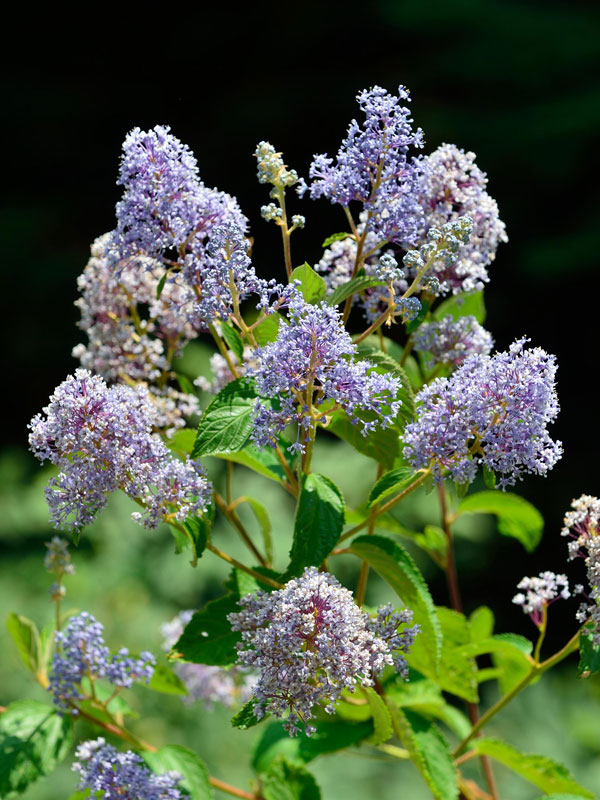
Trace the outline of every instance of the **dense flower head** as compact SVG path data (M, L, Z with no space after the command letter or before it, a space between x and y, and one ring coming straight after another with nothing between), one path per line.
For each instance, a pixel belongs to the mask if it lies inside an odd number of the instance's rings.
M469 483L474 479L478 465L482 464L500 475L499 486L511 485L525 473L545 474L562 455L561 442L551 440L546 426L555 419L559 409L554 382L556 370L555 358L540 348L525 349L526 338L514 342L507 351L490 356L479 354L470 355L450 378L438 378L421 389L416 398L418 409L417 419L406 427L404 437L404 455L416 469L432 467L438 480L445 468L459 484Z
M444 224L457 220L460 216L469 215L473 221L473 232L468 242L462 244L453 262L437 259L432 269L440 281L440 294L479 291L489 279L487 268L494 259L498 244L507 240L504 223L500 220L496 202L486 191L487 177L476 165L474 152L465 152L454 145L444 144L424 159L420 198L425 216L425 223L419 237L423 242L430 227L442 228Z
M449 314L440 320L421 325L414 337L414 347L418 352L430 354L430 358L426 363L427 368L431 369L438 365L450 365L455 367L461 365L469 355L476 354L488 355L493 347L493 340L489 332L480 325L474 316L469 315L455 319Z
M50 674L49 690L52 694L54 702L61 709L71 709L72 702L83 697L81 690L81 684L84 679L95 678L104 678L115 686L128 688L136 681L149 681L153 675L155 663L154 656L148 652L142 652L138 657L130 656L126 647L111 655L103 637L103 625L87 612L83 612L71 618L65 630L56 632L55 639L57 650L53 657Z
M144 507L144 512L133 515L147 527L155 528L165 515L174 513L178 521L205 510L210 498L211 487L199 463L189 459L184 462L174 458L158 435L151 432L158 416L145 387L107 386L103 379L83 369L79 369L56 388L43 414L37 414L30 423L30 449L40 461L49 460L60 468L58 476L50 481L46 489L46 497L51 510L51 521L58 527L78 529L89 523L104 506L110 493L120 488Z
M289 324L281 323L277 340L256 351L258 366L250 372L255 377L258 393L264 397L276 398L280 407L268 406L257 400L254 416L255 424L253 436L257 446L263 447L274 442L279 433L292 421L308 429L314 420L321 420L335 408L342 408L356 425L361 425L364 435L379 423L383 427L391 423L399 408L401 402L395 399L399 381L391 376L369 373L371 362L351 360L357 351L349 335L344 328L338 311L325 303L314 305L306 303L298 293L289 301ZM363 408L375 412L380 419L371 422L362 422L357 415Z
M151 772L139 755L131 751L121 752L101 738L81 743L76 750L75 755L78 761L74 763L72 769L79 774L78 790L82 791L89 790L94 797L98 796L95 792L102 792L103 800L183 800L184 796L177 787L181 777L179 773L171 771L157 775Z
M217 703L230 707L242 705L251 698L257 678L244 667L234 666L228 669L206 664L175 662L173 669L186 686L187 695L183 698L185 702L201 702L208 711ZM162 626L163 650L169 651L182 635L184 628L194 614L194 610L186 610L181 612L172 620Z
M273 146L268 142L262 141L256 146L255 155L257 159L257 175L260 183L269 183L276 187L290 187L298 182L298 176L295 170L289 170L283 161L281 153L277 152Z
M524 613L529 614L536 625L542 625L544 609L558 598L567 599L571 596L567 576L549 571L544 571L537 577L524 577L516 587L522 591L513 597L513 603L522 606Z
M396 96L377 86L358 93L357 100L365 118L362 125L353 119L335 159L324 155L315 155L309 171L310 187L302 180L299 187L300 194L309 189L313 199L323 196L346 207L353 201L358 201L368 214L367 229L375 234L380 241L413 242L424 224L424 212L418 198L419 187L423 177L423 162L408 156L410 148L420 148L424 145L422 129L413 130L410 109L404 104L410 100L409 92L401 85Z
M239 645L239 662L260 671L260 676L255 691L254 712L258 719L269 713L280 718L286 716L284 727L293 736L299 731L299 723L313 718L313 706L323 703L327 713L334 713L335 705L344 689L354 690L357 684L372 686L374 676L382 671L386 665L394 665L406 675L406 663L402 654L407 652L418 630L417 626L399 631L398 627L410 621L412 617L409 611L393 612L390 606L381 609L377 619L372 619L355 604L352 594L332 576L309 566L300 578L289 581L283 589L269 593L260 591L239 600L242 611L228 615L232 628L242 633L242 641ZM305 725L307 735L315 731L313 726Z
M570 560L581 557L585 559L589 592L586 596L586 601L582 603L577 613L578 622L585 623L588 619L593 625L592 636L594 646L600 647L600 500L594 496L583 495L572 502L572 510L565 515L564 524L562 535L571 539L568 546Z

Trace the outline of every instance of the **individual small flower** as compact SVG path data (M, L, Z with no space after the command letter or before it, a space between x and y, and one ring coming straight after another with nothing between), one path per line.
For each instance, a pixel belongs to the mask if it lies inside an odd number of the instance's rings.
M425 217L425 224L418 238L420 242L425 242L427 230L433 227L440 228L464 215L469 215L473 222L473 230L468 243L462 243L452 262L437 258L432 271L440 281L440 294L479 291L489 279L487 268L494 259L499 243L508 241L504 223L500 220L496 202L487 192L487 176L476 166L474 153L464 151L453 145L443 144L424 159L424 165L420 197Z
M400 401L395 400L399 381L391 376L368 372L373 365L367 361L353 361L357 349L343 326L339 312L327 304L309 305L297 294L289 301L289 324L282 324L276 341L256 351L257 367L252 370L258 392L262 397L275 399L276 403L267 406L258 399L254 413L254 442L261 448L275 443L278 435L289 423L294 422L307 431L315 421L320 421L337 408L343 409L354 424L361 426L364 435L378 424L384 427L391 424L399 409ZM375 412L379 419L367 423L360 420L359 412L366 409ZM298 442L295 449L303 450L303 446Z
M496 353L492 356L477 354L469 356L450 378L438 378L421 389L416 398L418 409L417 419L406 427L404 435L404 455L415 469L432 468L437 479L441 479L444 469L460 484L471 483L480 464L500 475L500 487L511 485L526 473L545 475L562 455L562 444L550 438L546 426L557 417L559 407L555 387L556 359L540 348L525 349L526 338L513 343L507 352Z
M156 411L145 388L116 385L108 388L103 379L80 368L56 389L42 415L38 414L30 423L30 449L40 461L49 460L60 468L58 476L52 479L45 490L53 525L78 530L89 523L104 506L110 493L120 488L145 508L145 515L138 512L133 516L147 527L155 528L162 519L171 514L181 521L191 514L202 513L208 506L212 489L199 463L190 459L183 462L175 459L158 435L151 432L157 420Z
M51 541L46 543L47 551L44 560L44 565L47 571L53 573L61 577L65 575L69 575L74 574L75 570L74 566L71 562L67 540L57 536L54 536Z
M173 669L186 686L188 694L182 699L186 702L202 702L206 709L210 711L217 702L229 707L242 705L248 701L252 695L256 681L256 677L245 668L236 666L227 669L217 666L203 664L176 662ZM185 626L194 614L193 610L181 611L173 620L162 625L163 649L168 652L175 644L182 634Z
M523 607L524 613L529 614L534 624L539 627L543 624L544 611L551 603L560 598L565 599L570 598L570 593L567 576L549 571L541 572L538 577L524 577L516 587L522 590L527 594L519 593L514 596L512 602Z
M290 187L298 182L298 176L295 170L288 170L281 157L281 153L276 152L274 147L266 141L262 141L256 146L255 155L257 159L257 173L259 182L272 184L275 187Z
M81 791L89 790L92 796L96 797L98 791L105 800L170 800L183 800L184 796L177 787L181 777L179 773L172 771L156 775L148 769L141 756L131 751L121 752L101 738L81 743L76 750L75 755L78 761L74 763L72 769L79 774L79 783L77 788Z
M332 202L347 207L353 200L359 202L367 213L367 230L376 235L379 242L413 242L424 225L424 212L418 195L423 169L422 162L408 155L410 149L423 147L423 134L421 129L413 130L410 111L404 103L410 100L409 92L401 85L396 96L376 86L358 93L357 100L365 118L362 124L353 119L335 159L324 154L315 156L309 170L310 186L303 181L299 185L299 194L309 190L311 198L325 197Z
M585 562L589 587L589 593L585 594L582 586L578 585L575 589L575 594L584 594L587 600L580 605L577 614L577 620L581 623L592 622L592 639L595 647L600 646L600 500L590 495L583 495L572 502L572 510L567 513L564 520L564 526L561 535L571 539L568 545L569 553L569 560L579 557L585 558Z
M71 618L65 630L56 632L55 639L57 650L53 657L50 675L49 690L53 696L54 703L61 709L71 709L74 701L82 698L81 684L84 679L106 678L117 687L130 687L134 681L149 681L153 675L155 663L154 656L148 652L141 653L139 657L132 657L126 648L121 649L117 654L111 655L103 637L103 627L93 616L85 611Z
M418 631L417 626L399 632L398 627L412 620L409 611L394 613L389 606L380 610L376 621L371 618L356 605L350 591L342 587L334 577L311 566L299 578L289 581L283 589L268 593L261 591L240 599L241 611L228 616L232 629L242 633L238 656L240 663L258 670L260 674L255 691L254 713L259 719L269 713L279 718L285 717L284 727L292 737L299 732L299 723L312 719L314 705L323 704L327 713L332 713L344 689L354 690L357 684L372 686L376 675L387 665L395 664L402 674L406 674L406 665L402 653L406 653ZM314 732L314 726L304 724L307 736Z
M414 348L421 353L429 353L431 357L426 363L427 369L432 369L438 365L460 366L469 355L476 354L488 355L493 347L493 340L489 332L480 325L474 316L469 315L455 319L450 315L446 315L443 319L421 325L414 337Z

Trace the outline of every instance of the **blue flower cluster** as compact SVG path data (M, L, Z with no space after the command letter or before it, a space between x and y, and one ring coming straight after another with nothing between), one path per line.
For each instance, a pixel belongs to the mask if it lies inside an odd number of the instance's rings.
M73 701L82 698L81 685L83 679L98 678L105 679L117 687L129 688L135 681L149 681L152 677L155 665L155 659L151 652L142 652L139 657L130 656L128 650L124 648L111 655L103 637L103 625L87 612L83 612L77 616L71 618L64 632L58 632L54 635L58 650L53 657L50 674L49 690L52 694L54 702L60 709L73 709Z
M482 327L473 316L469 315L455 319L450 315L446 315L443 319L421 325L414 337L414 349L422 353L429 353L430 357L426 364L427 368L431 369L438 365L450 365L455 367L461 365L469 355L476 354L488 355L493 347L493 340L489 332Z
M544 475L562 455L561 443L550 438L546 426L557 417L558 403L555 387L556 359L540 348L525 349L526 338L513 343L508 351L491 356L476 354L469 356L450 378L438 378L419 392L416 399L419 408L417 420L407 425L404 435L404 455L416 469L432 467L439 480L445 470L458 482L463 484L472 482L480 464L499 474L500 487L513 484L527 472Z

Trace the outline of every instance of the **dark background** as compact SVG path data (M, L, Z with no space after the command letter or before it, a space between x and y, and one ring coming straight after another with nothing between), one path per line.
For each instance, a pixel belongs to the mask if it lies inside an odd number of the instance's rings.
M3 73L2 105L9 142L1 165L5 192L0 219L4 264L1 298L4 325L5 439L14 446L24 446L27 421L46 403L49 393L76 365L69 352L82 337L76 326L76 278L86 264L91 240L114 226L113 206L120 195L115 184L121 140L132 127L165 124L196 153L203 182L236 195L251 221L257 269L273 275L281 262L278 232L259 218L259 207L267 200L265 188L256 182L253 149L264 138L283 151L287 163L306 176L312 153L336 151L350 118L356 114L356 91L376 83L393 92L400 82L412 91L415 122L425 129L427 153L446 140L476 152L479 166L489 174L489 191L497 200L510 237L490 269L487 325L501 350L523 333L558 357L561 415L551 434L564 442L565 457L546 479L530 478L517 489L541 509L547 521L546 541L532 558L508 540L497 538L487 553L461 555L481 570L470 578L474 604L489 593L490 575L511 581L544 568L565 570L566 544L557 534L570 499L582 493L600 494L597 465L600 440L597 418L597 302L600 280L596 222L599 212L596 133L600 119L600 16L592 5L564 2L391 1L370 3L263 5L245 8L199 6L191 16L175 6L146 11L130 23L106 10L71 34L58 18L18 30ZM318 261L323 236L346 227L340 208L296 199L289 210L307 215L307 229L295 235L295 260ZM515 626L522 621L516 608L507 623Z

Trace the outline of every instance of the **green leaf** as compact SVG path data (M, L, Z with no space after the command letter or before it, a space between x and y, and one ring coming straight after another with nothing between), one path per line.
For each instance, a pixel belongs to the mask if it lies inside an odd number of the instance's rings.
M446 702L439 687L436 682L412 672L408 683L398 679L393 679L385 684L386 695L399 707L414 711L423 716L440 720L462 740L467 736L471 729L471 724L468 718L454 706Z
M372 277L364 275L358 275L335 289L327 300L328 304L332 306L337 306L353 294L358 294L370 288L385 285L385 283Z
M541 538L543 529L543 519L539 511L530 503L518 495L507 492L497 491L484 491L467 496L459 504L456 514L475 513L495 514L498 519L498 530L504 535L516 538L530 552L536 548Z
M262 794L266 800L320 800L321 794L318 786L314 778L303 766L289 762L283 756L279 756L271 765L263 780Z
M209 405L201 418L192 455L196 457L240 451L248 444L252 430L252 416L256 401L256 395L252 383L243 377L229 383L223 388Z
M231 722L232 726L240 729L241 730L246 730L257 725L269 717L268 713L259 719L255 715L253 709L256 701L253 697L232 717Z
M587 678L600 672L600 646L594 646L592 636L594 629L594 623L587 623L581 630L579 645L580 653L580 657L577 674L578 678Z
M492 635L494 626L494 616L492 611L486 606L480 606L470 614L469 619L471 635L471 640L474 642L486 639Z
M213 790L211 786L207 769L203 761L192 751L185 747L178 745L168 745L155 752L144 751L143 756L150 768L157 774L173 771L178 772L182 777L179 785L188 792L191 800L211 800L214 796Z
M413 620L421 626L421 631L416 638L412 651L421 653L424 662L435 675L437 671L441 651L442 635L434 604L425 581L414 561L404 548L387 538L377 535L358 537L352 541L350 549L354 554L368 562L395 591L403 601L413 612Z
M442 302L433 313L433 318L438 321L442 319L449 314L456 320L461 317L470 315L475 317L480 324L484 323L486 315L486 311L484 302L483 291L479 291L468 295L459 295L453 296Z
M184 521L183 525L189 536L193 552L193 556L192 565L195 566L198 560L202 555L205 549L210 536L210 532L215 514L213 502L202 516L198 517L189 517Z
M68 715L60 716L52 706L33 700L22 700L11 704L0 716L0 797L5 798L20 797L30 784L39 778L50 774L69 751L72 741L71 721Z
M230 453L214 453L213 456L240 464L270 479L281 483L288 478L273 448L267 447L260 451L256 446L249 444L238 452ZM288 464L292 468L295 458L288 452L289 442L283 439L279 439L279 446Z
M193 384L187 376L181 373L177 373L176 376L179 386L180 390L184 393L188 394L197 395L197 391Z
M253 498L248 496L244 496L237 499L239 503L246 503L250 506L259 525L263 539L267 559L270 563L273 558L273 550L271 533L272 529L270 518L267 509L260 502Z
M557 794L554 793L550 795L545 795L538 800L585 800L589 795L584 796L579 794L578 795L570 794L572 793L566 794L563 793Z
M344 523L344 499L338 487L328 478L317 473L310 473L303 478L295 519L293 541L290 553L290 564L285 576L299 575L306 566L321 564L336 544L342 532Z
M303 265L294 269L290 277L290 283L296 280L300 281L299 289L306 302L313 304L319 303L325 298L326 292L326 282L306 261Z
M459 797L458 776L446 741L437 727L432 723L415 714L401 710L394 702L388 699L387 703L389 708L395 732L403 745L409 752L413 761L436 800L455 800Z
M241 611L238 604L239 592L230 592L224 596L210 602L202 610L195 613L184 630L180 638L174 646L173 651L179 654L186 661L197 663L220 666L227 666L235 663L237 659L236 645L241 639L241 634L233 631L227 618L228 614Z
M284 318L278 312L274 312L269 315L253 329L254 336L259 346L263 346L276 340L278 335L279 328L282 323L286 324Z
M156 291L156 299L159 300L163 291L167 278L169 274L169 270L167 269L159 281Z
M155 668L152 677L148 683L141 683L140 685L145 686L149 689L165 694L176 695L185 695L188 693L185 685L169 666L158 664Z
M492 639L502 641L508 646L491 652L492 660L495 666L502 671L498 679L500 690L506 694L530 672L531 662L528 656L533 650L533 644L524 637L514 634L495 634Z
M374 485L369 494L368 503L369 508L386 498L401 491L413 482L418 476L413 470L407 467L399 467L384 474Z
M326 248L337 241L341 241L354 235L349 232L339 232L331 235L324 240L322 244L322 248Z
M16 646L23 662L28 669L35 674L39 673L42 667L42 648L39 631L35 623L25 617L11 612L8 616L6 624L10 635Z
M229 350L234 353L240 365L242 363L244 346L239 332L229 323L222 321L220 323L220 328L221 334L226 343Z
M382 697L371 687L366 687L365 690L372 716L374 725L374 732L368 741L374 745L378 745L390 739L393 733L392 726L392 722L389 711Z
M485 464L483 466L483 477L485 486L490 490L494 490L496 487L496 473Z
M585 798L594 798L594 794L588 791L574 780L567 769L559 763L545 756L521 753L510 745L498 740L489 738L475 738L469 746L479 754L490 756L546 792L575 792Z
M168 448L173 452L184 457L191 454L193 449L197 433L196 430L189 428L184 428L176 431L171 438L166 441Z
M477 671L477 665L472 655L465 649L469 647L471 634L469 624L464 615L454 610L438 606L436 609L442 630L443 637L441 661L437 680L441 688L458 696L470 702L478 702Z

